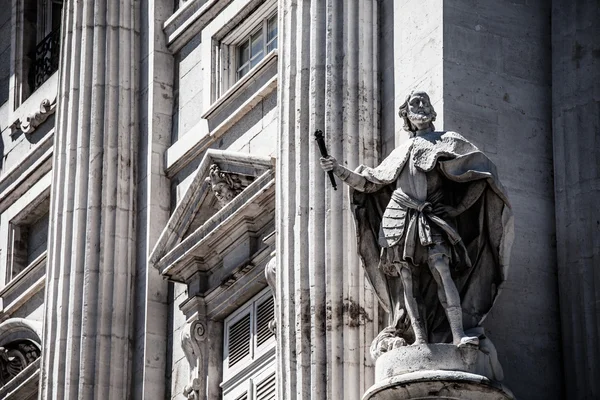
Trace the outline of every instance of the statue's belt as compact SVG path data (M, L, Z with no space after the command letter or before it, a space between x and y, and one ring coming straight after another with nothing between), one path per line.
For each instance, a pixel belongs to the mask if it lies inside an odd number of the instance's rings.
M443 219L432 213L432 204L441 200L442 195L441 191L428 198L429 201L420 201L412 198L399 189L396 189L392 194L391 200L386 209L382 223L382 229L385 236L388 240L395 236L394 232L397 232L400 236L405 233L407 238L407 244L411 242L409 238L416 238L417 232L420 243L425 247L434 243L432 239L430 223L433 223L446 233L447 238L453 246L462 240L454 228ZM417 211L409 214L409 218L406 222L406 214L409 209ZM407 223L406 227L402 226Z

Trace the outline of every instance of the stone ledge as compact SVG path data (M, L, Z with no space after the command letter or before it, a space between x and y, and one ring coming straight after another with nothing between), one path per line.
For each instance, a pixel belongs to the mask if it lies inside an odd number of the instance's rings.
M198 33L224 9L229 5L230 1L222 0L209 0L204 3L200 0L190 0L175 12L163 25L163 30L166 36L167 47L173 54L178 51L193 37Z

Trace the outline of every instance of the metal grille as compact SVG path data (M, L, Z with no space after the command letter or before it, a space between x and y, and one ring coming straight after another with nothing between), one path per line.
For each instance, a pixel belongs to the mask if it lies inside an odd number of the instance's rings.
M256 320L257 328L256 326L257 338L256 345L260 346L263 344L274 335L269 327L269 323L274 319L274 301L273 297L269 297L269 298L257 306L257 315Z
M58 70L59 61L60 39L60 29L56 29L45 37L36 47L34 57L35 61L33 66L30 70L30 78L31 87L35 90L41 86L52 74Z
M228 347L228 366L231 367L250 354L251 333L250 324L250 314L248 314L231 326L229 330Z

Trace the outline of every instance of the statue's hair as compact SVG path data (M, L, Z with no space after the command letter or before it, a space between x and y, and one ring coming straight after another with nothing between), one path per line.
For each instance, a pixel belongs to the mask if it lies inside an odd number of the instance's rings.
M434 109L429 96L426 92L422 91L416 91L412 90L407 96L403 104L399 108L399 116L403 119L404 123L403 129L410 133L411 137L415 135L417 128L413 124L408 117L408 104L411 97L415 94L421 95L426 98L430 105L432 112L432 116L431 125L434 130L436 130L432 122L436 120L437 114Z

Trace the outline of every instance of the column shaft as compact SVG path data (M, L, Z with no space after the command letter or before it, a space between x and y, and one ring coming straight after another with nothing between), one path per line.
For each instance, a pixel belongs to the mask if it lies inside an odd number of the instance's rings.
M346 187L338 180L338 190L334 192L319 165L319 156L313 134L316 129L324 130L330 153L351 169L361 163L373 165L379 160L377 45L377 2L370 0L320 0L306 1L280 0L280 23L281 35L279 104L280 132L278 152L277 222L278 294L279 307L278 330L279 399L359 399L372 382L372 365L368 349L377 329L377 304L366 283L356 250L356 235Z
M136 170L138 146L137 102L138 73L138 3L133 0L67 0L64 7L59 74L59 87L56 125L47 276L46 307L42 357L41 398L75 399L98 398L128 398L131 372L133 305L132 289L135 270L135 224Z

